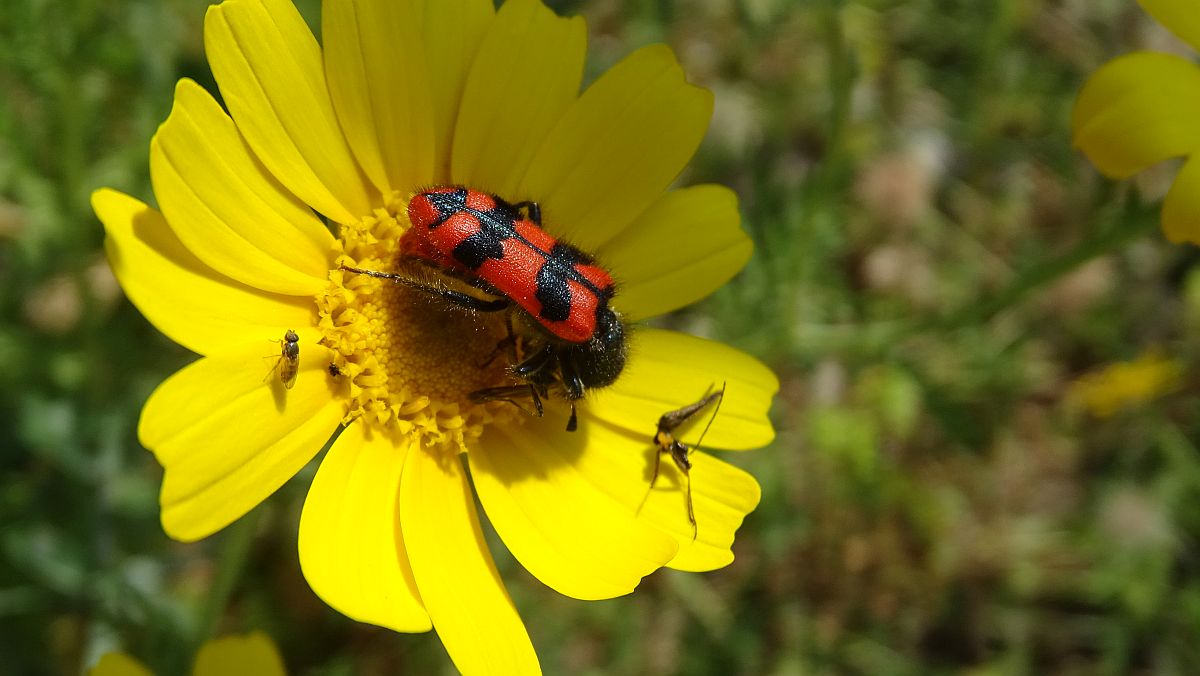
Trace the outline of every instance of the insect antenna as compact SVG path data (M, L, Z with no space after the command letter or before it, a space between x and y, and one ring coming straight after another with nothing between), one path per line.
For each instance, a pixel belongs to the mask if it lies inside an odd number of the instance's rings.
M703 440L710 428L718 413L724 397L727 382L723 382L718 395L713 411L695 444L686 451L689 458L692 453L700 449ZM689 471L684 472L685 476L686 501L689 521L693 529L693 535L692 542L695 542L698 536L698 525L695 517L692 493L692 480L690 472L690 460L687 464Z
M717 398L716 404L712 413L695 445L689 449L688 454L700 448L704 439L720 409L724 396L726 390L727 382L723 382Z

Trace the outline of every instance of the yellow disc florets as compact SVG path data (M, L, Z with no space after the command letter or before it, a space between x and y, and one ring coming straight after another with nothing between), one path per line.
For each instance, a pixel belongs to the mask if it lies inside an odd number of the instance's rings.
M510 382L506 372L507 359L496 351L506 333L504 317L466 311L450 305L433 294L392 281L334 269L326 292L317 298L323 336L320 342L336 352L335 365L348 390L346 422L357 419L392 435L406 436L423 446L461 453L497 415L511 416L499 406L472 403L470 392ZM381 271L394 271L400 258L399 239L409 225L401 199L394 199L370 216L340 229L338 265Z

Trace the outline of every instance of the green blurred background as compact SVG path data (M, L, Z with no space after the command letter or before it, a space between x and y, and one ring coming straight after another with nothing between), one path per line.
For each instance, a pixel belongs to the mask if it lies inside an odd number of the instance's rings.
M736 188L757 255L731 286L663 323L740 346L768 362L781 378L773 446L731 458L760 479L764 499L739 532L732 566L706 575L657 572L630 598L583 603L558 596L527 575L500 546L495 553L548 674L1023 674L1200 673L1200 419L1194 368L1200 316L1200 260L1194 248L1168 245L1157 226L1158 206L1174 168L1155 169L1125 185L1103 181L1070 145L1069 116L1074 96L1088 74L1110 57L1136 48L1183 49L1132 2L1001 0L587 0L549 3L561 13L585 15L590 36L589 79L640 45L663 40L675 49L691 78L717 93L714 125L683 183L716 181ZM77 674L107 650L122 649L164 674L186 673L197 645L210 636L261 628L275 639L292 674L452 673L434 635L401 635L352 622L327 608L309 591L298 569L295 537L311 467L245 520L196 545L170 542L157 522L158 465L135 441L137 412L156 382L194 357L156 333L122 296L102 255L102 230L87 204L92 189L110 185L149 201L148 139L169 111L174 80L188 75L215 91L202 51L203 0L5 0L0 6L0 596L0 674ZM1167 392L1100 418L1072 402L1078 377L1154 348L1183 374ZM319 1L303 0L300 7L315 26Z

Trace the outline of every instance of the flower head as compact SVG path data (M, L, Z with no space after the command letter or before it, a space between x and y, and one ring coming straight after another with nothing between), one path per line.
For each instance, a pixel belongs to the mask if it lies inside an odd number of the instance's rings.
M436 629L461 672L536 673L538 660L484 542L471 488L503 541L522 565L550 587L573 598L600 599L626 594L661 565L698 572L729 564L734 532L759 499L758 485L747 473L702 452L693 453L690 479L698 531L688 522L683 476L664 463L664 476L646 498L656 450L650 443L657 418L726 382L726 397L704 445L729 449L758 448L774 436L766 415L778 381L761 363L731 347L668 331L640 327L631 337L627 363L613 385L588 391L579 404L579 429L566 432L566 403L550 395L543 417L533 417L529 403L481 400L473 392L521 384L506 353L521 349L531 334L511 336L514 312L471 312L428 293L429 285L479 293L461 278L424 269L412 285L346 272L347 267L391 272L405 261L398 242L410 226L405 207L414 195L433 186L462 186L541 206L546 232L596 256L620 283L610 303L629 323L666 312L708 295L740 269L751 253L730 190L710 185L668 190L702 138L711 110L711 94L688 83L668 48L653 45L632 54L579 94L586 42L582 20L559 18L535 0L511 0L495 11L490 0L325 0L321 46L288 0L230 0L210 9L205 24L206 51L228 113L194 81L179 82L172 112L152 141L150 167L160 211L107 188L93 195L112 267L130 299L158 329L203 357L164 381L144 407L138 436L164 466L162 524L171 537L193 541L221 529L269 496L337 434L308 493L300 524L300 562L309 584L329 605L352 618L402 631ZM299 354L287 352L293 330ZM693 444L697 430L680 431Z
M1200 108L1200 67L1192 60L1171 54L1143 51L1122 56L1106 64L1090 77L1080 93L1073 114L1072 123L1074 142L1104 174L1117 179L1125 179L1153 164L1175 157L1187 157L1165 199L1161 223L1168 238L1175 242L1200 243ZM1200 17L1193 2L1186 0L1138 0L1143 8L1193 48L1200 49Z

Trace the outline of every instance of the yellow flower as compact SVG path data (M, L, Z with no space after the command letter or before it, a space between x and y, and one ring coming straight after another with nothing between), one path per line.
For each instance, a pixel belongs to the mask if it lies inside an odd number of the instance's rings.
M1075 143L1101 172L1115 179L1125 179L1151 165L1173 157L1188 157L1164 201L1161 224L1172 242L1200 243L1200 70L1192 60L1169 54L1143 51L1125 55L1106 64L1091 76L1081 91L1074 110L1072 122ZM1200 48L1200 14L1193 0L1138 0L1145 10L1193 48Z
M311 587L332 607L354 619L408 632L436 629L458 669L468 673L531 673L539 670L531 642L497 574L478 520L471 486L504 543L524 567L553 589L579 599L622 596L660 566L700 572L729 564L735 530L759 499L759 486L747 473L701 452L690 474L699 536L687 521L682 478L669 466L643 506L655 452L649 443L659 416L726 382L726 397L704 445L735 450L763 446L774 437L766 412L779 383L761 362L719 343L648 327L633 331L627 367L614 385L587 393L577 432L565 432L566 407L556 399L538 419L505 402L473 403L471 391L515 383L496 354L506 320L449 308L416 289L341 271L339 265L392 270L410 196L425 186L457 184L541 205L549 231L598 256L621 283L612 304L632 322L688 305L712 292L743 267L751 252L730 190L712 184L668 191L701 140L711 114L711 94L687 83L669 48L651 45L627 57L580 94L586 35L582 20L559 18L535 0L511 0L495 11L490 0L325 0L321 46L288 0L230 0L207 11L204 45L228 113L190 79L178 83L172 112L151 143L150 171L160 211L110 189L95 192L92 204L106 228L109 260L128 297L161 332L204 357L164 381L144 407L138 436L163 465L162 522L169 536L187 541L203 538L242 516L302 468L336 434L306 498L299 533L300 564ZM279 375L280 343L289 329L299 336L298 373L284 388Z
M1178 384L1182 368L1178 362L1165 357L1155 350L1150 350L1131 362L1120 362L1112 364L1098 371L1084 375L1071 384L1071 398L1096 417L1111 417L1121 410L1142 405L1174 389Z
M260 632L254 632L244 635L233 635L207 641L200 649L193 665L192 676L227 676L231 674L253 674L257 676L285 676L286 672L282 660L274 643L267 635ZM152 676L152 672L137 660L123 653L113 652L104 654L93 668L88 672L89 676Z

